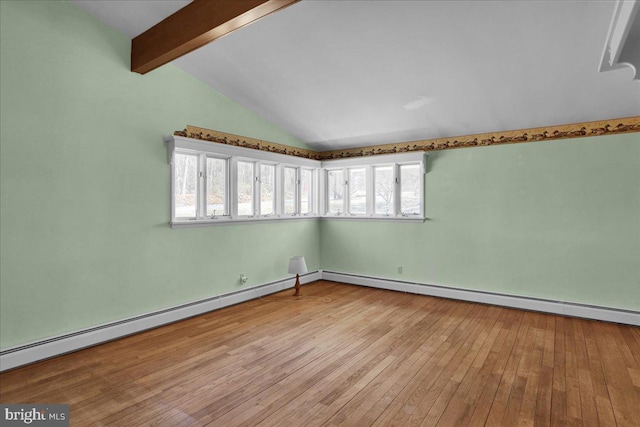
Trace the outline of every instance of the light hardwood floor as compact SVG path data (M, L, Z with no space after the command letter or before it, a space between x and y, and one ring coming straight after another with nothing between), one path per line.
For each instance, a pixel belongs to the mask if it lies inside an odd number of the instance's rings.
M640 328L320 281L302 288L305 298L294 300L287 291L5 373L0 376L0 402L5 403L70 403L72 425L135 426L139 425L284 426L342 425L346 426L585 425L640 426Z

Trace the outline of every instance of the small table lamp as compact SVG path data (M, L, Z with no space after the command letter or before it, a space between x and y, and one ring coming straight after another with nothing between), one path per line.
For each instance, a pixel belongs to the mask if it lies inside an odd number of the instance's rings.
M295 256L290 259L289 267L287 272L291 274L296 274L295 291L294 296L301 296L300 290L300 286L299 275L302 274L307 273L308 271L305 260L303 256Z

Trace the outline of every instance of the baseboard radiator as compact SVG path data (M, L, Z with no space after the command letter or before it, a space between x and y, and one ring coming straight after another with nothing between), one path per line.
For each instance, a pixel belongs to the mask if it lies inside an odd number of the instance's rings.
M434 285L364 276L338 272L323 271L323 279L338 282L404 292L495 305L527 310L543 312L574 317L640 326L640 312L613 308L527 297Z
M294 279L284 279L189 303L58 336L40 340L0 351L0 372L113 340L260 297L293 287ZM325 280L402 292L503 306L513 308L640 326L640 312L566 302L486 292L358 275L347 273L319 270L300 276L301 283L305 284L320 280Z
M6 349L0 352L0 372L106 342L195 316L277 292L294 286L295 279L290 278L235 291L188 303L98 326ZM299 276L302 284L322 280L322 271L315 271Z

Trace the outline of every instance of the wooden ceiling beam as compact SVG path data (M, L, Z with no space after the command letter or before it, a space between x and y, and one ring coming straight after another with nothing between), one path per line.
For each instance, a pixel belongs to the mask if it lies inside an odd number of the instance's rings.
M207 44L214 40L255 21L269 14L299 1L300 0L195 0L132 40L131 57L131 71L144 74Z

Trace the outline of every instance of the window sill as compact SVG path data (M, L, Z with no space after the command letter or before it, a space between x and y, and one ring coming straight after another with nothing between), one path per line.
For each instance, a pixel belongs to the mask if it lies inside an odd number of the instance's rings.
M384 221L399 222L422 223L425 221L425 218L420 216L374 216L342 215L338 216L334 215L327 215L318 218L325 220L340 220L373 221Z
M273 222L297 220L305 220L318 219L319 217L315 215L297 215L295 216L284 216L276 217L278 216L262 217L241 217L237 218L221 217L215 219L197 220L179 220L170 222L169 224L171 228L177 228L200 227L225 225L241 223L254 223Z
M217 219L174 221L169 223L172 228L180 228L199 227L214 226L244 223L257 223L302 220L312 220L316 219L329 220L371 221L384 221L399 222L422 223L427 219L419 216L354 216L337 216L333 215L329 216L305 215L297 216L265 217L257 217L253 218L247 217L236 218L234 219L221 217Z

